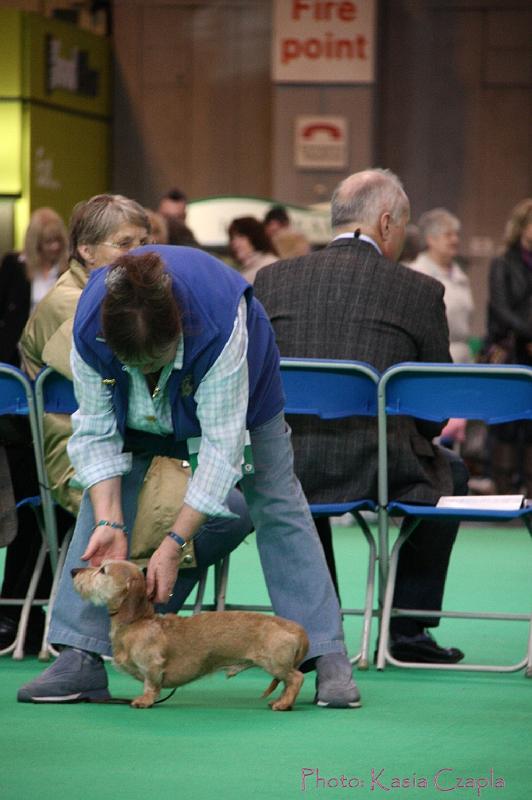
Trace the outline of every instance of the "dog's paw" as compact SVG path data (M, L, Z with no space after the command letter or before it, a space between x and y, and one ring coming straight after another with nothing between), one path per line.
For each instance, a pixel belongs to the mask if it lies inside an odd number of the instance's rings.
M141 696L134 699L131 703L131 707L140 709L144 708L148 708L152 707L154 703L153 699L144 697L145 696Z
M287 701L283 701L281 697L278 700L269 702L269 705L273 711L291 711L293 707L292 704L288 703Z

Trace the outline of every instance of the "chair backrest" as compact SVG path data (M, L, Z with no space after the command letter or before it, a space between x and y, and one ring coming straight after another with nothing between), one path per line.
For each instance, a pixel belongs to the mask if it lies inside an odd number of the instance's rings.
M34 383L36 413L41 441L44 442L43 418L45 413L57 413L70 415L76 411L78 406L74 393L73 383L50 367L45 367L38 374Z
M48 542L50 560L54 571L56 566L58 554L57 545L57 535L55 524L50 524L52 508L50 494L47 488L42 443L34 398L33 388L31 382L23 372L14 366L1 363L0 368L0 415L10 414L27 416L29 421L37 474L40 490L40 501L42 508L44 529Z
M392 366L384 372L379 383L378 395L379 411L379 502L385 506L388 500L387 487L387 451L386 420L389 415L405 415L433 421L442 421L450 417L484 420L488 425L523 419L532 419L532 368L518 365L479 365L416 363L405 362Z
M281 363L281 374L286 398L285 413L314 415L324 419L339 419L356 415L377 416L377 386L380 374L368 363L343 360L282 358Z
M39 372L35 381L35 396L40 408L45 412L71 414L75 412L78 406L74 392L73 383L62 375L48 366Z
M33 396L31 383L22 371L12 365L0 363L0 415L20 415L27 416L30 412L30 408L33 408Z
M484 420L488 425L515 420L532 418L532 367L509 365L416 364L400 363L383 372L379 388L379 395L387 414L403 414L435 421L442 421L450 417Z

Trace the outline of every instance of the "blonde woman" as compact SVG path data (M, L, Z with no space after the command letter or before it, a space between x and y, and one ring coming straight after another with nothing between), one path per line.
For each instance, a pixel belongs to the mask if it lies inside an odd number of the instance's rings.
M51 208L40 208L33 212L26 232L23 253L8 253L4 258L0 267L0 360L18 366L19 360L17 345L24 326L30 314L38 303L52 287L59 276L66 269L68 253L68 239L65 225L57 213Z
M68 262L68 234L64 223L60 216L51 208L39 208L32 215L25 235L24 251L26 276L31 285L31 304L30 311L32 311L54 285L58 277L66 270Z

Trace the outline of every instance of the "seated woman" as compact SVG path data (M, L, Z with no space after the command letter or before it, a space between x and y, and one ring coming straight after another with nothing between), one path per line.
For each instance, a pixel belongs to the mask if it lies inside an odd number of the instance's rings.
M57 213L50 208L40 208L33 212L25 235L24 247L21 253L14 252L6 254L0 266L0 361L19 366L19 356L17 347L22 331L30 313L44 296L53 286L59 276L67 268L68 242L66 227Z

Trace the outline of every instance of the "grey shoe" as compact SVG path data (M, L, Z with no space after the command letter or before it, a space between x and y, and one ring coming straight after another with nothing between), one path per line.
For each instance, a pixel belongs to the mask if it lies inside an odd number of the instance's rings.
M70 703L94 700L105 700L110 698L107 675L103 662L99 657L85 651L72 648L66 648L60 652L55 662L38 677L20 688L17 695L18 702L48 703Z
M314 701L317 706L333 708L359 708L361 704L360 694L356 685L352 678L352 666L345 654L341 653L329 653L316 658L316 693Z

